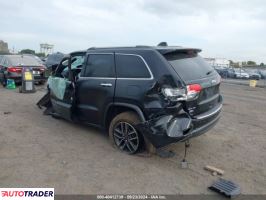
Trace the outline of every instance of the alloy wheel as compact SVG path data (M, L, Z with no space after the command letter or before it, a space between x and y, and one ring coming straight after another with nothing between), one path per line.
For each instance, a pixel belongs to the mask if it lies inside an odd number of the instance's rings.
M136 152L138 150L140 142L138 133L137 132L135 128L130 124L126 122L121 122L117 123L113 130L113 135L116 146L118 146L120 150L124 151L130 154L132 154Z

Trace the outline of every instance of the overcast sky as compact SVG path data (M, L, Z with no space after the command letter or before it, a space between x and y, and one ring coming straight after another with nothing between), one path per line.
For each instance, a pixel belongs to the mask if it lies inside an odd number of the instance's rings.
M162 41L166 41L170 45L177 45L201 48L203 56L233 59L234 61L253 60L266 63L266 0L188 0L184 1L172 0L72 0L44 0L40 1L34 0L0 0L0 39L8 42L11 50L13 47L17 50L28 48L39 51L39 43L50 43L55 45L55 51L61 51L65 53L72 51L84 49L93 46L117 46L140 45L155 45Z

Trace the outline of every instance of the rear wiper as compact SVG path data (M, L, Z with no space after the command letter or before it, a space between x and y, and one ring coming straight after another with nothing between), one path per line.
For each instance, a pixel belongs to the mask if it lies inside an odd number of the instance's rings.
M206 75L212 74L211 73L215 70L211 70L207 72Z

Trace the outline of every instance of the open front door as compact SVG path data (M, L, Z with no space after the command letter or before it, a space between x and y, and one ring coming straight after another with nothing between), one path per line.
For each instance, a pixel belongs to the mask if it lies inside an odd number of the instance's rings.
M70 57L65 57L58 66L56 70L54 75L49 77L48 82L49 87L50 91L51 102L53 107L53 111L55 115L59 115L59 116L68 120L72 120L72 111L74 100L75 89L75 85L73 81L71 81L70 74L69 75L70 69L71 69L69 65Z
M61 117L66 119L68 120L72 120L72 113L74 93L75 88L74 83L73 85L71 81L61 78L55 77L50 77L48 81L49 84L51 101L53 108L53 110L56 115L60 115Z
M50 90L51 103L53 107L53 111L58 115L68 120L73 120L74 109L75 107L76 101L76 79L80 72L84 61L85 52L79 52L71 54L69 57L64 58L58 66L55 72L54 76L49 77L48 82Z

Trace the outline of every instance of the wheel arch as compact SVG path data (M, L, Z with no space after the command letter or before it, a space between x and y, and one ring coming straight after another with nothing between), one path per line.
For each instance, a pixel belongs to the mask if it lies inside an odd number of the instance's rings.
M113 118L117 115L123 112L131 111L137 114L139 118L141 121L142 122L146 121L145 118L145 117L141 109L137 106L132 104L124 103L112 103L108 105L104 115L104 122L103 126L106 128L108 128L109 125Z

